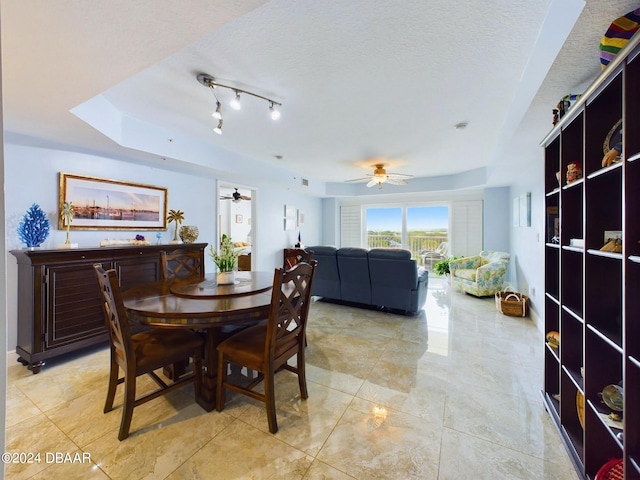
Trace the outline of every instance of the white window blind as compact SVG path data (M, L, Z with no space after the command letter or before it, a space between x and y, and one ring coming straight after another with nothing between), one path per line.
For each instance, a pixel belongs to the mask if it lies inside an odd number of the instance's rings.
M341 212L340 216L341 220L340 237L341 240L340 247L362 247L362 208L358 205L343 205L341 208Z
M451 212L451 245L450 254L454 256L464 256L477 255L483 248L483 209L481 200L476 200L472 201L457 201L453 202Z

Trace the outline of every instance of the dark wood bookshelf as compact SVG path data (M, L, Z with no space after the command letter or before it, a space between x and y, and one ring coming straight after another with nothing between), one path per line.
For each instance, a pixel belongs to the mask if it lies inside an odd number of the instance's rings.
M545 332L558 331L561 335L558 349L545 344L543 398L545 405L580 476L592 480L602 465L612 458L623 458L625 480L640 480L640 314L640 163L640 101L640 38L634 37L543 140L545 168ZM621 384L624 390L624 409L621 422L610 421L611 411L603 401L601 393L606 385ZM623 149L619 162L602 167L604 141L621 120L622 126ZM601 251L606 239L605 232L621 232L622 252ZM572 163L580 164L583 177L567 184L567 168ZM584 414L581 419L578 412L581 397L584 405Z

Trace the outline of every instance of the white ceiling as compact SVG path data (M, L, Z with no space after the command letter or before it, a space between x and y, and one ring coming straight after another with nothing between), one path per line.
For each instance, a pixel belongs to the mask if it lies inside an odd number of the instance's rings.
M539 160L538 142L551 128L551 109L564 94L579 93L599 74L598 43L612 20L638 7L638 1L588 1L576 0L466 0L457 2L356 0L337 2L306 0L247 0L240 2L203 0L175 1L1 0L2 68L5 139L35 145L54 145L128 159L155 162L167 158L189 163L186 155L174 156L169 145L175 136L192 139L220 158L242 156L322 182L340 182L372 172L374 163L385 162L388 170L424 177L458 174L484 168L486 185L508 184L527 162ZM203 71L223 82L282 102L282 118L275 123L268 118L268 103L244 96L240 113L225 106L231 92L219 91L225 118L222 136L212 133L214 96L195 79ZM151 140L137 144L123 141L122 118L135 119ZM226 168L232 177L240 175L237 162L216 163L216 171ZM453 129L458 122L469 122L466 130ZM94 127L72 114L74 109Z

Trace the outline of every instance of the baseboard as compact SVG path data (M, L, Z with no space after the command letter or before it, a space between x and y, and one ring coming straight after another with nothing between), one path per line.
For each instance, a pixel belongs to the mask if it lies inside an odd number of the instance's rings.
M7 366L9 366L14 363L18 362L19 355L17 354L15 350L13 350L7 352Z

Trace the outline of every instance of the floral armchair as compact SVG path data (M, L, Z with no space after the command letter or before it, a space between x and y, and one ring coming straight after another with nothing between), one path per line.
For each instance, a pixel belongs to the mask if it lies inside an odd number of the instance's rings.
M451 260L449 266L452 284L457 288L465 292L479 297L486 296L490 296L502 290L503 286L503 282L507 272L510 254L504 252L490 251L481 251L479 255Z

